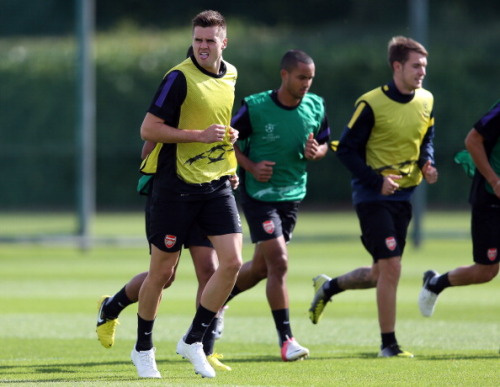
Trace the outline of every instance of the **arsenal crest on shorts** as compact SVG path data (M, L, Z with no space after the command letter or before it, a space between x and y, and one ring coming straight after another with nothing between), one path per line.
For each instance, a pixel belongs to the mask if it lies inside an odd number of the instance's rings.
M275 228L274 222L271 220L267 220L262 223L263 228L266 233L271 234L274 232Z
M385 243L387 247L390 251L394 251L397 245L397 243L394 237L388 237L387 239L386 237Z
M487 254L488 258L490 261L494 261L496 258L498 253L496 248L490 248L492 249L488 249Z
M177 237L173 235L168 235L168 233L165 237L164 241L167 248L171 248L175 245Z

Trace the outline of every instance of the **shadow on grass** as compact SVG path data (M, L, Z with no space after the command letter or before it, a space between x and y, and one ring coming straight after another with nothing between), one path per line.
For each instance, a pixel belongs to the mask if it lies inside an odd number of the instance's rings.
M415 355L415 357L411 359L405 358L411 361L417 361L428 360L432 361L439 360L445 361L454 360L500 360L500 353L492 352L481 354L467 354L459 353L436 355ZM344 360L367 359L365 360L374 359L379 359L383 360L388 358L379 358L376 352L354 352L351 354L346 353L331 355L311 356L305 361L313 361L318 360L322 361L329 360ZM258 359L231 359L231 361L251 362L268 361L276 361L281 362L281 359L272 358L266 359L262 358L262 360Z
M500 355L494 352L493 353L477 354L472 354L468 355L460 353L440 355L427 355L429 356L422 355L416 356L416 359L421 360L433 360L431 361L442 360L446 361L453 360L493 360L495 359L500 360Z

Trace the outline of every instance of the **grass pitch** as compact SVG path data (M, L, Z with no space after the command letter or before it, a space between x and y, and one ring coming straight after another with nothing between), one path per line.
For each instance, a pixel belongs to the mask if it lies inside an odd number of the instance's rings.
M234 299L226 315L224 337L216 343L216 351L224 354L224 362L234 369L230 372L218 372L216 379L203 379L194 374L191 364L174 353L176 342L188 327L194 314L196 282L189 254L183 254L176 281L165 293L154 332L158 366L163 380L139 380L129 356L135 340L137 305L132 305L121 314L115 347L108 349L101 347L95 336L96 303L101 294L114 294L135 274L148 268L146 243L124 243L139 240L143 234L142 214L98 215L94 229L100 235L119 236L122 243L100 244L85 253L73 247L44 244L0 244L0 383L21 386L35 385L58 386L93 385L98 386L193 385L260 386L404 386L493 386L499 383L500 311L498 297L500 286L498 279L484 285L446 289L441 295L433 318L422 318L418 311L417 301L423 271L431 268L440 272L471 263L468 213L429 213L424 221L425 237L423 245L418 249L409 244L403 260L403 272L398 294L397 337L402 347L415 354L415 359L380 359L376 357L380 340L376 316L374 289L344 292L335 297L318 325L311 325L307 311L313 294L311 278L320 273L336 276L372 261L359 242L357 221L353 212L306 213L302 212L290 249L289 287L293 333L298 341L311 350L310 358L302 362L284 363L280 359L274 324L266 301L264 283ZM250 259L252 245L245 238L244 259ZM22 218L17 220L16 227L23 229ZM52 216L44 224L52 230L48 223L57 218Z

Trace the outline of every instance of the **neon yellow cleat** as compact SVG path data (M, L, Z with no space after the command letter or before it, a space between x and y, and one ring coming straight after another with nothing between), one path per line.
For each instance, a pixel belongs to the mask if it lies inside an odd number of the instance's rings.
M96 331L97 333L98 339L102 345L106 348L111 348L114 343L116 327L119 324L118 319L110 319L106 318L102 310L107 300L111 296L105 295L98 301L98 310Z
M310 306L309 313L309 317L313 324L317 324L321 318L325 307L327 303L331 300L326 298L323 289L323 285L332 279L324 274L321 274L313 278L313 285L315 294Z
M405 351L400 348L398 344L393 344L384 348L379 352L378 357L392 357L409 358L413 358L414 356L412 353Z
M207 359L210 365L217 371L232 371L231 367L227 366L218 360L223 358L223 354L214 353L212 354L207 356Z

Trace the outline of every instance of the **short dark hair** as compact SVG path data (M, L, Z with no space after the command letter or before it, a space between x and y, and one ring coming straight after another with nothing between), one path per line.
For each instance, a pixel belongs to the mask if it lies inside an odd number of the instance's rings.
M289 72L295 68L296 68L299 62L306 64L310 64L314 63L312 58L304 52L300 50L288 50L284 55L281 60L280 69L285 70Z
M388 60L391 67L394 62L398 62L405 63L408 59L410 51L416 52L425 56L428 56L428 53L424 46L418 42L410 38L402 36L395 36L389 41L388 46Z
M192 20L192 24L193 28L198 26L199 27L210 27L217 26L221 28L222 30L226 31L226 22L224 17L218 11L210 10L205 10L196 15Z

